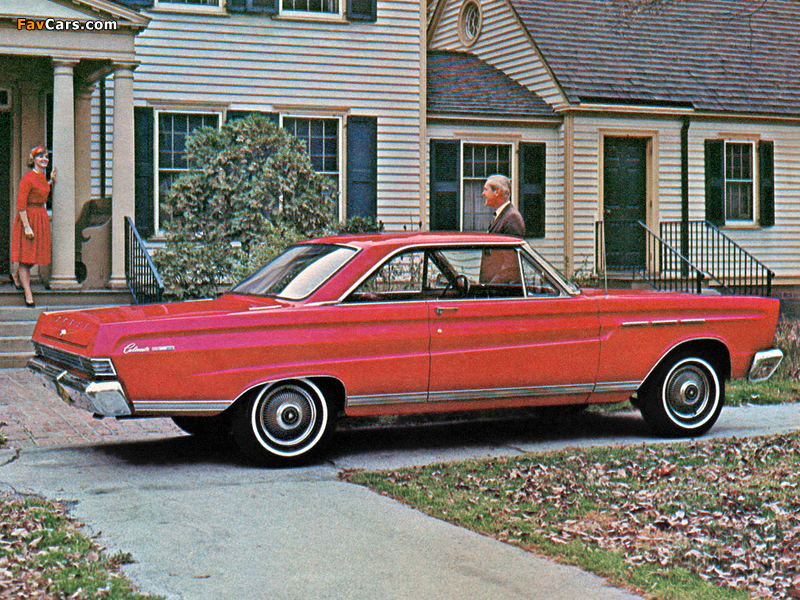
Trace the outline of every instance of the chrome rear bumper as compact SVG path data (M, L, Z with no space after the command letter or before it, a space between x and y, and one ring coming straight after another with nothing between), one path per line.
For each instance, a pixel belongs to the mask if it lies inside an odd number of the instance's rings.
M45 362L38 357L30 359L27 366L54 386L57 393L66 403L85 410L95 415L119 417L131 415L132 411L120 383L116 381L87 381L68 372Z
M770 349L772 350L761 351L756 353L747 379L752 382L763 381L769 379L779 365L783 357L783 352L779 349Z

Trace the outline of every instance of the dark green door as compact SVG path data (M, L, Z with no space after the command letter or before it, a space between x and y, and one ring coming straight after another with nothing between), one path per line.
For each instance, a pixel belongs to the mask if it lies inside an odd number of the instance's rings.
M5 274L9 272L10 264L10 221L11 215L10 172L11 150L10 144L11 132L11 114L7 112L0 112L0 273Z
M606 246L606 263L609 270L627 270L641 268L645 265L645 231L637 222L646 222L647 178L647 139L606 137L604 143L604 218Z

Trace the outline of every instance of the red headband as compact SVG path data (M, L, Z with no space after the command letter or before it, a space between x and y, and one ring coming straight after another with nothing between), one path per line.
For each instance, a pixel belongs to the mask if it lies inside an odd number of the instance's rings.
M32 159L33 159L38 155L42 153L46 153L46 147L42 146L37 146L31 150L30 157Z

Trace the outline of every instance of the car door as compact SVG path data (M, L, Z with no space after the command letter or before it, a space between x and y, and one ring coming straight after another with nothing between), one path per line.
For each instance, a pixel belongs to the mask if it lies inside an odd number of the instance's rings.
M573 404L586 402L594 386L599 360L599 325L596 300L581 294L571 295L562 288L528 254L519 254L516 248L464 249L442 251L441 256L456 274L467 279L469 290L457 298L449 292L430 302L431 338L431 368L429 402L472 402L476 408L533 404ZM487 272L487 260L502 275L499 280Z
M352 414L378 414L386 411L386 405L423 404L427 401L429 374L429 329L427 304L422 293L425 251L412 250L391 257L355 289L335 310L335 323L328 322L325 326L331 330L331 343L336 372L346 385L348 412Z

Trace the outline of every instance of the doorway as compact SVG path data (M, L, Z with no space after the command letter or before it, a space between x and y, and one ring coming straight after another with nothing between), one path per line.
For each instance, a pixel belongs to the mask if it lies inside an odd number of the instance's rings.
M649 139L645 138L613 137L604 137L603 188L603 216L605 227L606 263L608 270L621 271L641 269L645 264L646 242L645 231L638 222L646 223L647 213L647 155Z

